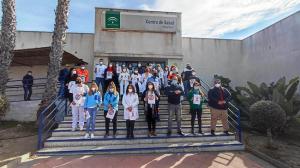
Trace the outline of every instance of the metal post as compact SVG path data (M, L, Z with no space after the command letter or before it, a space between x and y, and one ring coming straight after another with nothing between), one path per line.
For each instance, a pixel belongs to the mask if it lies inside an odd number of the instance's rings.
M236 111L239 112L237 114L238 116L237 121L238 119L237 123L238 121L238 134L239 142L242 142L242 137L241 124L241 119L239 118L241 118L240 114L240 110Z
M43 120L44 116L43 118L43 110L40 114L39 119L37 120L39 120L38 135L38 149L41 149L42 147L42 142L44 125Z

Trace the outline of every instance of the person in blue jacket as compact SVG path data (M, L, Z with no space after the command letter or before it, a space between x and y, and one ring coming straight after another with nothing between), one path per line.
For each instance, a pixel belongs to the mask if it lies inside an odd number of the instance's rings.
M108 86L108 88L104 96L103 105L104 103L104 109L105 125L106 133L104 137L105 138L107 138L109 135L109 125L111 120L112 120L113 126L113 138L117 137L116 136L117 128L117 120L118 110L119 94L117 91L117 89L115 84L112 80ZM107 117L108 112L109 113L112 113L115 112L114 116L112 119Z
M102 97L100 92L99 92L97 84L94 82L93 82L89 91L85 98L84 108L86 113L87 118L86 133L84 138L86 139L90 137L92 139L94 138L95 122L96 118L97 108L100 107L100 106L102 102Z

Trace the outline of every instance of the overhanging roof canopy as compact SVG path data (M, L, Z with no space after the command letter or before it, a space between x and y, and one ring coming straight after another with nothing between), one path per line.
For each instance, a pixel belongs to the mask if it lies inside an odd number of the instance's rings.
M11 66L25 66L44 65L48 65L49 61L49 59L50 47L44 47L40 48L35 48L23 49L15 50L13 51L14 55L14 57ZM73 64L77 65L82 64L87 64L87 63L68 52L64 51L63 55L62 64L62 65L69 64Z

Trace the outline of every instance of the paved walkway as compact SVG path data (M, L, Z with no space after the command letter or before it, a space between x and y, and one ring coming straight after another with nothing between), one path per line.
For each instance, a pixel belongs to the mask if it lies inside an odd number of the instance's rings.
M246 152L205 152L198 154L172 154L150 155L113 155L77 156L52 157L48 158L39 158L22 164L20 167L23 168L31 167L36 168L95 168L139 168L168 168L172 167L181 168L236 168L274 168L270 164Z

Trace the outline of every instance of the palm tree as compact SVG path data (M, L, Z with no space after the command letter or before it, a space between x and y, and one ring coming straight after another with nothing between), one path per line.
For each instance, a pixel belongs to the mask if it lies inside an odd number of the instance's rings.
M5 96L6 85L8 81L8 69L12 61L13 57L13 51L15 47L16 39L16 17L15 4L15 0L2 0L2 13L3 11L1 28L0 47L0 95Z
M47 81L45 91L43 95L43 97L42 104L46 103L54 97L57 93L56 89L57 87L57 77L58 77L61 64L64 50L63 49L63 44L65 43L67 26L68 17L70 0L58 0L57 8L56 9L55 13L56 15L54 29L52 40L51 50L49 55L50 59L50 63L48 64Z

